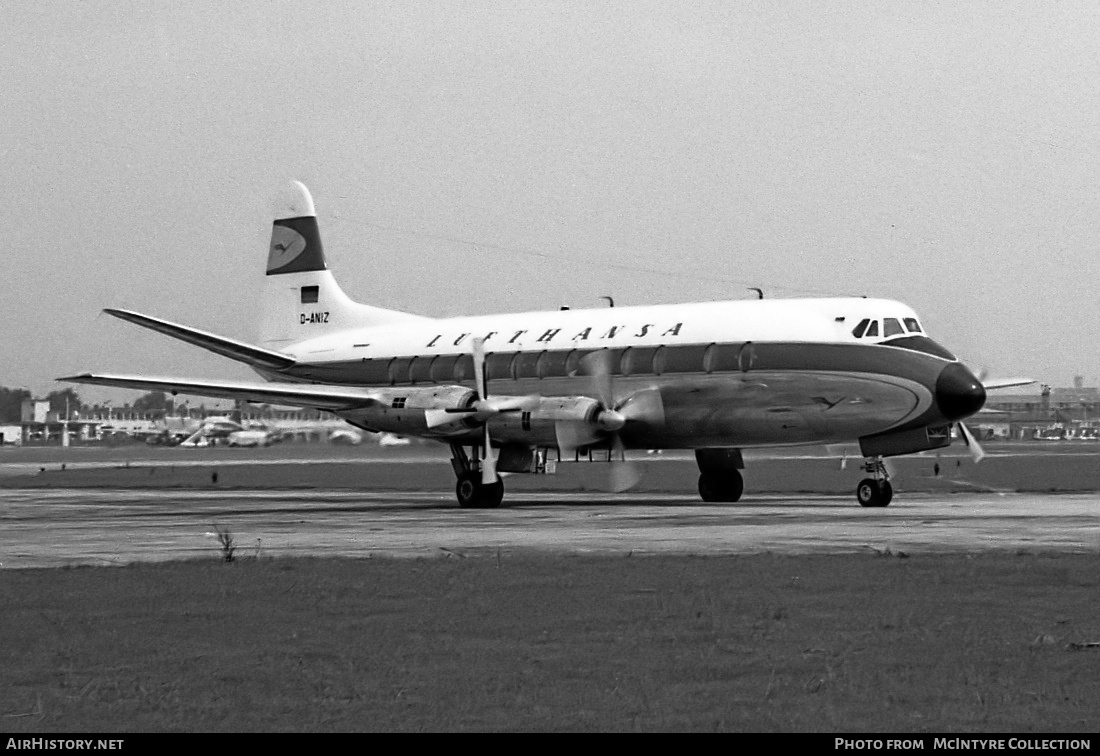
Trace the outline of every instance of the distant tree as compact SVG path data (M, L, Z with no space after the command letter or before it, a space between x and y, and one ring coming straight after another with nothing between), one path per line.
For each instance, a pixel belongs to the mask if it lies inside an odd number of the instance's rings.
M132 408L134 412L140 415L154 414L163 416L172 412L174 405L173 401L163 392L151 392L143 395L133 402Z
M63 390L50 392L47 396L50 405L50 411L57 413L59 418L66 418L66 411L70 416L79 413L82 407L82 403L77 393L71 388L67 388Z
M23 402L32 398L30 392L25 389L11 389L0 386L0 422L13 423L17 423L21 421L21 407Z

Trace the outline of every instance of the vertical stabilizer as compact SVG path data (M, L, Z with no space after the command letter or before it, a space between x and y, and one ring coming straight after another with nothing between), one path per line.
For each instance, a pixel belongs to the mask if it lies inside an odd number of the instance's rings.
M355 303L344 293L327 267L312 198L307 188L299 182L294 182L291 191L280 202L273 225L261 305L260 344L269 349L284 350L293 343L339 331L420 319L415 315Z

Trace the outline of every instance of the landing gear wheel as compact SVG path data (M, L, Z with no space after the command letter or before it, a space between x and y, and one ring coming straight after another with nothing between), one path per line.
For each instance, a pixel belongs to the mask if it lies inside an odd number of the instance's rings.
M891 483L888 481L882 481L880 484L880 491L881 501L880 506L885 507L891 503L893 494L893 489Z
M479 474L465 473L458 478L456 489L456 494L460 508L477 508L479 505L479 495L481 486Z
M481 508L491 509L500 507L503 499L504 491L503 480L498 477L495 483L487 485L482 484L481 489Z
M734 470L722 474L710 473L702 473L699 478L698 489L703 502L737 502L741 498L744 487L743 478L739 471Z
M860 505L864 507L883 507L888 506L892 499L893 493L892 485L887 481L878 481L867 477L859 483L856 493Z
M486 485L481 482L481 475L478 471L461 474L458 480L456 488L456 494L460 508L498 508L502 502L504 490L503 481L498 477L495 483Z

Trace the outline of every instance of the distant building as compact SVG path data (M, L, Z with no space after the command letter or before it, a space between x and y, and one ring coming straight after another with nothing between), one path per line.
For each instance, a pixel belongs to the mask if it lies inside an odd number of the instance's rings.
M1073 387L1054 387L1043 384L1027 393L1011 394L999 391L989 391L984 411L966 421L969 425L993 430L997 435L1019 440L1056 437L1083 438L1088 436L1079 432L1083 429L1100 427L1100 388L1084 386L1084 378L1076 375Z
M24 400L21 406L21 420L22 424L35 423L45 424L49 420L49 401L45 399L31 399Z
M22 426L18 425L0 425L0 445L22 445Z

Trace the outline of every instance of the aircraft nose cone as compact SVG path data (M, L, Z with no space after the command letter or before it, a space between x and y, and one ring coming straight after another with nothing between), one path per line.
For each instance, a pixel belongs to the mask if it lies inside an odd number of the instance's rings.
M982 408L986 399L986 392L981 382L966 367L959 363L953 363L944 368L937 380L935 392L935 400L941 414L949 421L960 420L974 414Z

